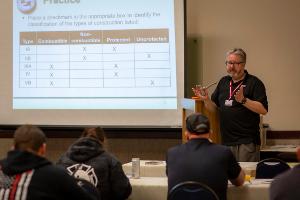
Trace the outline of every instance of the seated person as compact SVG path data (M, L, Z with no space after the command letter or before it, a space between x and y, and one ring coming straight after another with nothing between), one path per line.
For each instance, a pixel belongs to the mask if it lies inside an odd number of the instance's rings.
M194 113L187 117L186 122L186 130L185 134L187 138L188 142L168 149L166 162L167 166L166 171L168 178L168 192L176 185L185 181L195 181L204 183L214 190L221 200L226 199L226 194L228 182L228 178L234 185L238 186L242 185L244 182L245 175L239 164L236 160L233 154L229 148L225 146L211 143L209 140L210 124L207 117L199 113Z
M96 199L77 185L75 179L68 175L66 171L54 165L44 157L46 150L46 138L41 129L32 125L23 125L16 130L14 134L14 141L13 150L9 151L6 158L0 161L0 199L7 199L12 200L16 199L39 200L48 200L52 199L61 200L69 199L86 200Z
M275 177L275 178L272 182L270 188L270 200L299 200L300 198L300 192L299 188L300 182L300 164L299 164L287 171ZM300 146L297 150L297 158L300 162Z
M132 189L129 180L123 171L121 163L111 154L104 150L103 145L105 137L103 129L99 127L94 128L86 128L83 132L82 136L75 143L71 145L67 151L59 160L57 164L62 166L67 169L70 175L87 180L96 186L100 192L101 198L103 200L126 199L130 195Z

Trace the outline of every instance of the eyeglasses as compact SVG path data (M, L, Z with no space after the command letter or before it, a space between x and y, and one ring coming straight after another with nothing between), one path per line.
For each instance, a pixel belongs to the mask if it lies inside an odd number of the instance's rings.
M234 62L226 61L225 64L226 66L230 66L231 65L236 66L241 64L245 62Z

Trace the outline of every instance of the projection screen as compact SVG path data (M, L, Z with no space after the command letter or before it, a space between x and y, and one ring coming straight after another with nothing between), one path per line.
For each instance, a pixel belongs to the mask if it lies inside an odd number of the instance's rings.
M1 16L4 26L1 30L1 68L2 66L0 93L1 114L0 118L1 124L21 124L28 123L42 125L95 125L120 126L181 126L181 113L180 102L183 97L184 89L184 5L183 0L109 0L17 0L11 1L5 0L5 6L1 8L3 15Z

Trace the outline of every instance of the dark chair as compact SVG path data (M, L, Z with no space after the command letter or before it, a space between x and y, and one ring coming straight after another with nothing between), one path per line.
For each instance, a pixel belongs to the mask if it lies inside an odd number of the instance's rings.
M271 179L275 177L277 175L291 168L290 167L286 162L276 158L268 158L259 162L256 167L256 178L259 179Z
M169 192L168 196L168 200L219 200L219 198L215 192L208 186L205 184L199 182L191 181L185 181L174 186Z

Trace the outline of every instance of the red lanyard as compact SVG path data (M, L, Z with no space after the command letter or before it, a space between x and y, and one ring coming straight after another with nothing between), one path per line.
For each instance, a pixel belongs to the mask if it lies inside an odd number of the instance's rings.
M232 81L231 79L229 87L230 91L229 89L230 92L228 100L230 100L232 96L233 96L237 89L239 89L243 82L243 80L232 92Z

